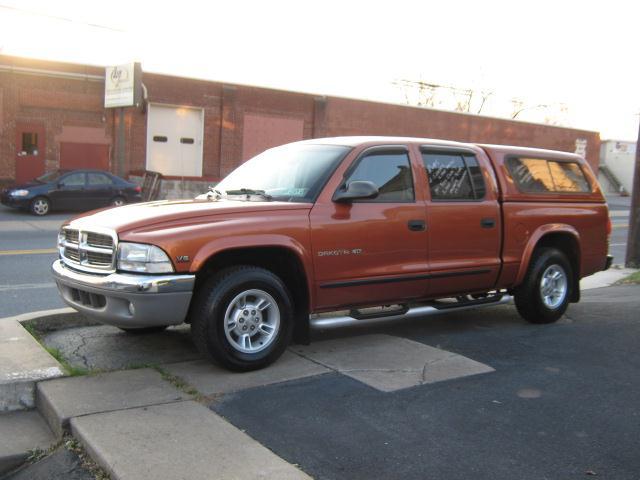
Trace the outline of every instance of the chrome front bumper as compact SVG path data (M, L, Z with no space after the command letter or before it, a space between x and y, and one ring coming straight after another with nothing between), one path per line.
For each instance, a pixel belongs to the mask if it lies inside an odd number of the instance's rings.
M155 326L177 325L184 321L189 307L195 282L195 275L187 274L157 275L124 274L116 273L101 275L78 272L67 267L58 259L52 266L52 272L61 295L65 302L88 317L101 323L126 328L139 328Z

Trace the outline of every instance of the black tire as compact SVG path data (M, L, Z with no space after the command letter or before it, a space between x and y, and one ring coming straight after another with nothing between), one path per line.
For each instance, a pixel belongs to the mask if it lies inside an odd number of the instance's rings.
M51 209L51 205L49 200L45 197L40 196L33 199L30 204L30 212L34 215L39 216L43 216L48 214Z
M290 293L280 278L271 272L262 268L251 266L239 266L226 269L208 279L197 291L191 313L191 332L193 341L200 352L209 359L217 362L229 370L238 371L249 371L264 368L279 358L284 352L291 341L293 330L293 304ZM237 307L240 298L244 298L244 305L250 305L257 300L246 292L260 292L275 301L275 306L269 302L265 312L257 307ZM254 352L240 351L240 337L250 335L249 348L262 349ZM263 330L264 325L277 322L277 327L267 339ZM233 312L236 321L225 320L228 312ZM248 331L235 338L236 332L240 327ZM252 333L246 329L249 325L257 329ZM230 333L231 325L236 325ZM247 314L246 323L239 325L244 321Z
M120 196L115 196L117 197L112 198L109 204L111 206L115 207L122 206L126 204L126 200L124 197Z
M543 324L555 322L564 314L569 304L573 291L576 287L571 265L565 254L558 249L545 247L537 249L534 254L525 277L523 283L515 289L514 296L516 306L520 315L530 323ZM565 279L564 295L556 294L544 295L543 290L550 288L555 291L552 287L553 283L548 278L543 285L543 275L550 275L559 272ZM545 302L544 298L548 299L549 303Z
M127 333L137 335L156 333L162 332L168 328L168 326L153 326L151 327L136 328L122 327L117 327L121 330Z

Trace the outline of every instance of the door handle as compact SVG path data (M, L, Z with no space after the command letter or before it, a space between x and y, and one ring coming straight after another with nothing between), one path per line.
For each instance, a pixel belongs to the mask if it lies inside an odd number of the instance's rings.
M408 222L408 226L409 230L414 231L423 231L426 229L426 225L425 221L421 220L409 220Z
M480 223L482 228L494 228L496 223L494 218L483 218Z

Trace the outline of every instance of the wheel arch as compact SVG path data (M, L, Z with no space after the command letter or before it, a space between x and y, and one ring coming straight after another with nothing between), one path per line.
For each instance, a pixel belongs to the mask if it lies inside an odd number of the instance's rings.
M196 279L194 290L198 289L212 274L225 268L240 265L250 265L263 268L275 274L283 281L293 298L295 316L294 335L294 340L299 343L309 343L309 314L311 306L311 294L309 278L302 258L294 249L281 245L262 245L260 246L243 246L218 250L199 262L199 267L196 272Z
M517 286L523 282L536 249L543 247L551 247L556 248L563 252L567 257L571 265L574 283L575 287L579 285L581 260L580 237L579 233L573 226L565 224L553 224L541 226L537 229L530 238L524 250L515 284ZM571 302L577 302L580 298L580 288L572 288L571 297Z

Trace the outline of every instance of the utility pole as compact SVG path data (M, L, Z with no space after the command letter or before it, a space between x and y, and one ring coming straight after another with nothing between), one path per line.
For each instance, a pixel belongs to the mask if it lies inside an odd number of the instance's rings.
M629 219L629 225L625 266L631 268L640 268L640 128L639 126L638 140L636 144L636 148L635 163L633 185L631 207Z

